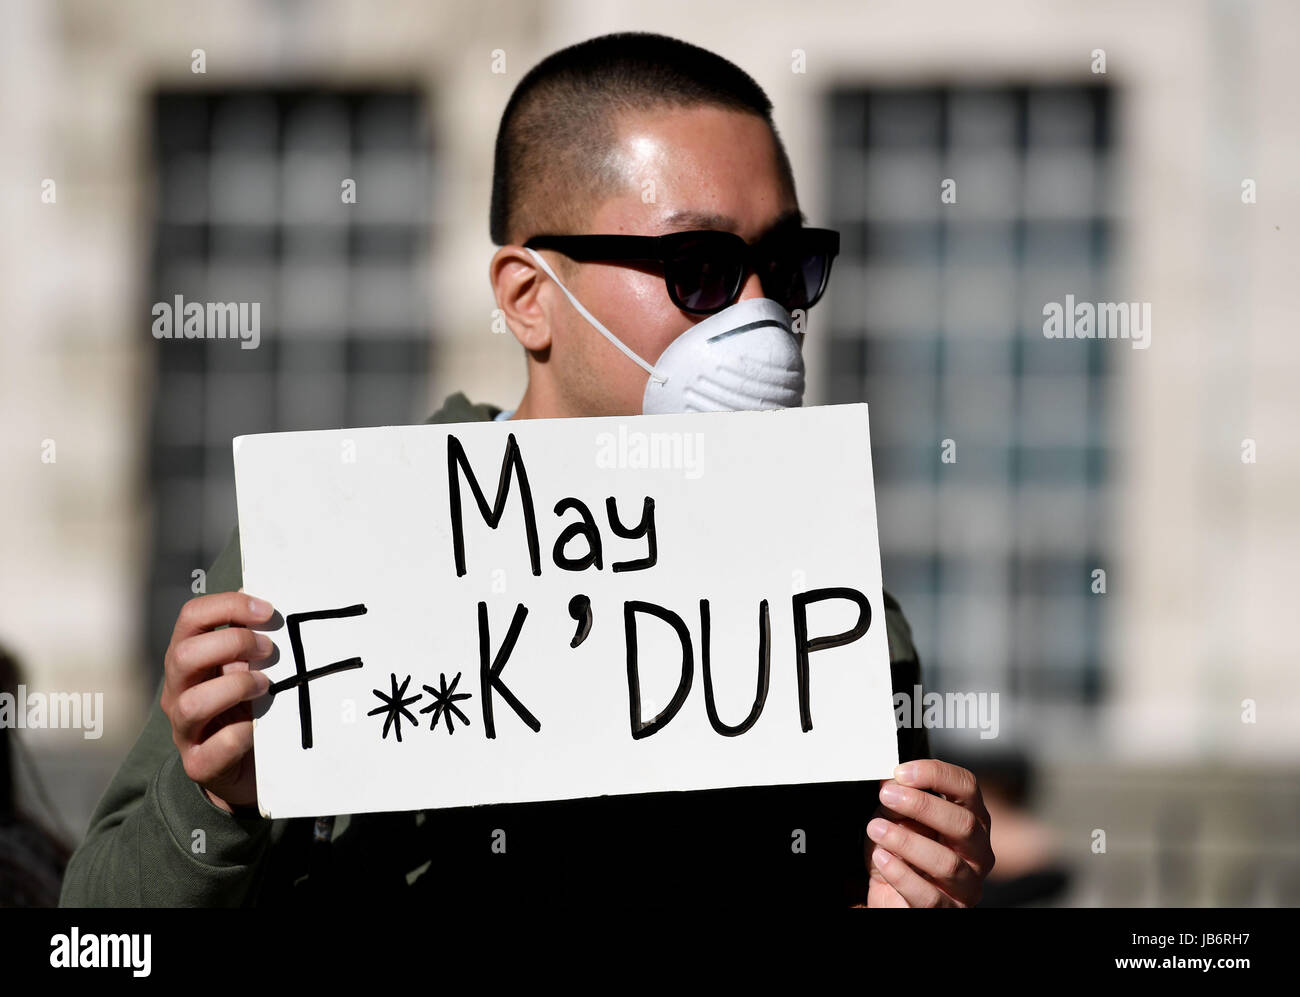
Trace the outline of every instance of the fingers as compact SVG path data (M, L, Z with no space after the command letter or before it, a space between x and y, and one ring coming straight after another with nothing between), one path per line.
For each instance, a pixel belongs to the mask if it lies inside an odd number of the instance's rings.
M975 776L966 769L933 758L901 764L896 771L897 780L883 781L880 788L881 807L867 827L872 875L883 879L913 906L974 906L982 894L983 876L991 869L993 860L989 839L989 818Z
M873 855L879 846L871 839L870 835L866 835L864 855L871 885L869 889L868 906L879 907L909 907L908 903L884 877L882 870L873 859ZM885 818L910 830L933 838L937 836L937 832L899 815L881 804L872 816Z
M268 622L274 611L269 603L240 592L222 592L196 597L186 602L179 613L172 640L173 645L202 632L224 625L245 627Z
M947 845L878 817L868 823L867 834L877 845L872 854L872 860L890 883L911 901L912 897L904 887L911 886L922 906L935 906L929 887L939 890L962 905L973 906L982 894L982 878L963 857ZM909 866L926 885L925 889L903 877L898 866ZM881 864L881 851L886 852L885 861ZM903 880L891 878L891 871Z
M898 815L919 826L903 825L911 830L919 830L924 836L937 839L968 861L982 877L992 870L994 860L990 840L990 821L981 799L977 801L983 818L967 806L963 806L918 789L901 786L891 780L881 783L880 796ZM889 814L877 814L892 820Z
M876 885L876 891L870 902L870 906L890 906L907 907L907 903L884 878L882 873L873 860L872 855L877 846L868 834L865 838L864 855L870 878ZM872 815L873 818L878 817L883 818L921 835L937 840L938 832L906 817L880 803Z
M950 907L958 905L945 892L911 868L907 862L884 847L877 845L872 854L873 866L889 885L893 887L909 907Z
M891 780L882 782L879 793L882 804L899 814L956 842L973 841L981 827L979 819L970 809L921 790L905 787Z
M258 660L269 656L274 649L273 642L264 634L240 627L233 627L194 635L173 646L172 655L173 664L172 685L178 692L204 680L209 669L219 665Z
M942 794L949 801L968 808L982 818L988 818L976 778L969 770L937 759L920 759L901 764L895 771L895 780L903 785Z
M249 719L225 724L201 743L192 745L182 752L183 767L190 779L201 785L210 785L224 776L233 774L232 770L243 764L246 757L250 758L253 745L253 722Z
M872 817L883 817L896 823L900 823L909 828L934 839L938 839L940 832L933 828L923 824L881 802L873 813Z
M869 882L867 903L868 907L906 908L910 905L883 876L873 863Z
M188 777L203 788L213 802L227 810L224 800L247 800L253 791L253 725L250 701L268 693L271 683L256 662L269 657L275 649L270 637L249 628L267 625L275 615L272 605L240 591L205 595L189 600L179 612L165 660L165 675L160 705L172 725L172 735Z
M269 687L269 678L260 670L252 669L245 671L233 671L194 685L181 692L175 701L172 718L174 735L182 749L199 741L209 722L236 705L264 694Z

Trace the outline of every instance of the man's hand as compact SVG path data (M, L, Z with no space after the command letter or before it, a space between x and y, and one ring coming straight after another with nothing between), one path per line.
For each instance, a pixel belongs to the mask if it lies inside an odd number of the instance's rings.
M882 782L880 792L881 805L867 827L866 859L870 870L868 907L973 907L981 897L983 881L994 866L995 858L990 845L990 818L975 777L969 770L933 758L902 763L895 771L895 779Z
M256 805L251 700L267 693L270 679L252 663L268 658L274 649L271 639L249 628L266 622L274 615L271 605L243 594L239 592L215 593L192 598L181 607L165 659L165 676L160 705L171 723L173 739L188 777L200 785L213 804L230 813L235 806Z

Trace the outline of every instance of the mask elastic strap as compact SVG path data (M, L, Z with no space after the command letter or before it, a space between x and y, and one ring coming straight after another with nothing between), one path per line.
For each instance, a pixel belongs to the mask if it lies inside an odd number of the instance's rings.
M525 247L528 252L536 259L543 269L560 288L579 313L622 352L650 374L650 378L660 383L666 383L667 378L656 373L655 368L647 363L633 352L615 336L586 309L562 283L539 253L531 248Z

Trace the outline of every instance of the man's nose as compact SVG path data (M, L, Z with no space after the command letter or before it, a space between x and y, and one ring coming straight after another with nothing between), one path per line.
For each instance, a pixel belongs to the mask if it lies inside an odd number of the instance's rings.
M762 298L766 296L757 273L751 271L748 275L745 283L737 300L745 300L757 298Z

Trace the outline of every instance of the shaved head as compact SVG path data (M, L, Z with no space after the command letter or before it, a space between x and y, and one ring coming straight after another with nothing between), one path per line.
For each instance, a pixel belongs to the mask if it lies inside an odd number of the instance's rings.
M518 84L503 114L496 141L491 210L491 238L496 245L520 244L536 234L583 234L598 206L633 182L620 151L621 128L626 114L664 109L708 106L757 115L772 129L778 172L794 191L791 167L771 119L771 102L755 81L736 65L700 47L661 35L632 32L601 36L558 51L532 68Z

